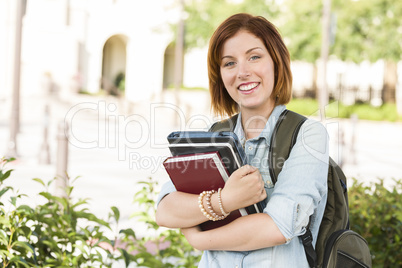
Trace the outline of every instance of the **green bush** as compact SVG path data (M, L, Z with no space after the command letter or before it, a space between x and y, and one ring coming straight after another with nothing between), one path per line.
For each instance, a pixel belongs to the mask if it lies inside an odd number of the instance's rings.
M375 107L369 104L365 103L359 103L352 105L345 105L339 102L332 102L327 105L325 109L327 118L350 118L353 114L357 115L359 119L367 120L380 121L392 121L390 122L402 121L402 115L398 115L397 109L395 104L388 103L384 104L379 107ZM317 100L313 99L303 99L293 98L286 108L307 116L318 115L319 108L319 104Z
M46 184L41 179L34 179L46 189L39 194L45 199L45 203L34 207L19 203L23 195L3 183L9 178L13 170L6 170L5 166L13 159L4 159L0 160L0 267L110 267L117 263L124 263L127 268L131 263L138 267L172 267L193 268L199 263L201 252L193 249L178 230L160 228L155 221L155 206L157 182L151 179L139 183L144 187L134 195L134 203L140 207L140 211L133 214L137 221L145 224L147 228L147 237L137 237L133 229L116 230L120 219L120 213L117 207L111 207L108 221L100 219L88 211L87 200L74 200L71 196L74 187L70 181L66 191L66 197L53 196L49 191L50 182ZM386 188L382 179L375 183L363 184L355 180L349 190L350 220L351 228L367 239L373 258L373 267L399 267L402 263L402 199L402 180L395 181L395 186L391 191ZM10 195L8 200L10 207L6 209L3 196ZM111 239L105 233L115 233Z
M158 183L150 177L149 180L138 182L143 186L141 190L136 193L134 197L134 203L140 204L140 211L133 214L133 217L137 218L137 220L146 224L148 232L151 236L134 240L127 236L123 240L131 251L141 251L136 254L136 263L142 267L170 267L193 268L197 267L202 253L192 247L178 229L166 229L162 231L155 221L156 206L155 201L157 198L158 193L156 190ZM156 246L155 251L151 252L146 250L147 245L151 244Z
M384 185L384 181L373 182L368 184L360 183L355 180L349 190L349 197L350 219L351 229L362 235L368 242L373 259L373 267L402 267L402 200L401 196L402 192L402 180L395 180L395 185L392 190L388 190Z
M193 251L191 247L179 232L174 230L160 231L154 220L155 210L155 181L140 182L146 185L135 196L134 202L141 206L143 211L132 216L139 221L146 223L149 231L154 231L150 237L137 238L133 229L116 230L121 215L117 207L112 207L107 221L100 219L88 211L88 204L86 199L74 200L71 196L73 189L73 181L68 180L68 185L66 189L66 197L60 197L53 195L49 192L49 187L53 180L46 184L41 179L34 179L46 189L39 194L45 199L45 203L34 207L18 203L24 195L14 191L13 187L4 185L5 180L10 178L12 170L6 170L5 166L14 159L7 159L1 158L0 164L0 267L110 267L117 263L124 263L127 268L131 263L139 267L194 267L199 260L199 253ZM8 193L10 206L7 208L3 202L6 193ZM149 249L150 243L155 247L156 253ZM114 237L110 238L105 233L114 233Z
M66 197L60 197L53 195L49 192L49 187L53 180L46 184L40 179L33 179L44 186L45 190L39 193L45 200L44 204L33 207L23 204L19 206L18 201L24 195L16 193L11 186L4 186L4 181L9 178L12 170L4 170L5 165L13 159L2 159L0 165L0 197L10 191L10 208L6 209L4 203L0 202L0 263L2 267L111 267L113 263L124 257L117 248L114 241L105 236L105 230L111 230L109 222L104 221L88 211L86 200L72 200L71 195L74 186L68 185L66 189ZM109 221L116 216L116 209L112 209Z

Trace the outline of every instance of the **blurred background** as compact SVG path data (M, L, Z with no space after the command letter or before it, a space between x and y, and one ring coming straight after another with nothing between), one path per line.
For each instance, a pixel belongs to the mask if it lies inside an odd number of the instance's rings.
M293 99L288 108L321 121L327 128L331 139L330 154L343 168L348 178L354 177L361 181L372 181L382 177L389 184L402 177L402 2L397 0L184 0L0 0L0 155L17 158L9 165L15 170L9 184L27 194L26 202L33 204L44 201L36 194L43 189L31 178L40 178L45 181L58 177L58 186L62 186L67 173L70 178L81 177L75 182L74 197L89 198L90 210L100 217L107 216L109 206L118 206L121 212L122 228L138 224L129 216L137 209L132 202L140 181L152 177L162 184L169 179L161 164L169 154L166 137L172 130L203 130L219 118L211 114L206 65L207 46L214 29L231 14L245 12L264 16L278 27L290 51L294 78Z

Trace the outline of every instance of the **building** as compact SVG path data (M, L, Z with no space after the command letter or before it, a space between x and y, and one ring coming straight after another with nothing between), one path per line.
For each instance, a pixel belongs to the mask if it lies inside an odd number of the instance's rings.
M26 8L22 21L21 42L20 91L22 96L55 93L61 96L79 92L96 93L102 91L112 94L119 94L118 87L125 88L125 98L133 102L148 99L154 94L160 92L164 85L170 84L173 55L172 44L174 36L170 25L176 23L178 16L176 1L156 0L138 1L122 0L26 0ZM18 24L17 5L25 0L0 0L0 61L0 98L4 99L11 95L12 89L14 57L18 41Z
M8 99L12 92L14 67L18 28L17 3L26 2L26 11L22 21L20 78L22 96L49 94L56 94L60 96L82 92L96 93L101 92L117 95L121 94L120 88L124 88L126 101L135 102L148 100L173 84L174 74L174 35L171 25L176 25L179 17L179 0L151 0L143 1L121 0L0 0L0 101ZM383 60L373 63L364 62L360 64L341 62L333 58L328 64L327 82L331 97L350 105L357 101L369 102L376 106L382 104L382 93L384 85L385 64ZM206 56L206 47L188 51L184 57L183 86L208 88ZM292 62L295 96L304 96L314 88L314 81L320 76L312 63ZM402 103L401 84L402 76L398 74L398 78L395 82L397 89L397 103ZM397 73L402 73L402 63L398 62ZM402 104L397 106L402 109Z

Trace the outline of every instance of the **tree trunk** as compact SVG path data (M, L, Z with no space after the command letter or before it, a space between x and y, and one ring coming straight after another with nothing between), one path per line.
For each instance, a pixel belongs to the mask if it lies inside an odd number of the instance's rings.
M402 64L400 63L398 64L397 65L397 78L396 95L396 104L398 115L401 115L402 117Z
M311 92L308 97L314 98L315 99L318 95L318 88L317 84L318 74L318 68L317 63L318 65L317 61L313 66L313 80Z
M396 86L398 77L397 74L397 66L396 62L387 60L385 63L384 78L383 82L384 81L382 93L382 97L383 103L395 103L396 99Z

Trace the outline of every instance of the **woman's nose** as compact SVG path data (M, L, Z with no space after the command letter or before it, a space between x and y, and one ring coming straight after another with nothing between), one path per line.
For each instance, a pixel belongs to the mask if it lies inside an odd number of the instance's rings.
M249 77L250 75L250 71L248 66L246 66L248 65L243 63L238 65L239 66L238 71L238 78L240 79L244 79Z

